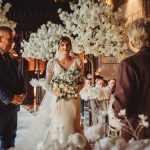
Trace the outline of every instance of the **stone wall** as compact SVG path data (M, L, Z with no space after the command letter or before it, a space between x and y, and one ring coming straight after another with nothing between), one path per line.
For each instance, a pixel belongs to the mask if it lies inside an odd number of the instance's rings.
M108 64L104 63L102 64L101 65L101 70L102 68L101 74L103 75L104 79L109 80L107 79L113 78L117 78L118 71L119 67L119 63L113 63L115 64L111 63L106 63Z

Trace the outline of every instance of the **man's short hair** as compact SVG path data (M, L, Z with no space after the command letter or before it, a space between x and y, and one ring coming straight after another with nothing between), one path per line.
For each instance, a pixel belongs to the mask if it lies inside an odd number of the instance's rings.
M0 35L1 37L1 33L4 32L12 33L13 35L13 31L10 27L4 26L0 26Z
M128 28L128 36L130 42L131 40L138 49L139 49L143 47L150 47L150 20L147 18L140 18L138 19L137 19L130 24Z

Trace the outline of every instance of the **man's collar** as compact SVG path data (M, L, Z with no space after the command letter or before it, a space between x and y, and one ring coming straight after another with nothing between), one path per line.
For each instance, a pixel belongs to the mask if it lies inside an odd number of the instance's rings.
M139 50L142 51L148 51L146 50L150 51L150 47L143 47Z

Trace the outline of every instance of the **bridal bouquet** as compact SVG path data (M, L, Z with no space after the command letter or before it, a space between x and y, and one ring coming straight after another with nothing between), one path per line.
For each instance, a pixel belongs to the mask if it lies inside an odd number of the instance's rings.
M50 85L50 89L57 97L57 102L61 100L63 100L68 101L70 98L77 97L78 89L78 84L80 83L81 75L79 71L66 71L68 72L60 73L56 78L55 77L52 81Z

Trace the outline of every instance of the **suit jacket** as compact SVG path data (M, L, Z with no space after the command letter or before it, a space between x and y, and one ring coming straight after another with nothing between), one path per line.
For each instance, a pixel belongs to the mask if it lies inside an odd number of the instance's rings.
M17 106L12 104L11 103L12 99L16 93L17 94L25 93L24 82L24 80L18 68L18 64L15 58L9 52L7 56L6 57L6 53L2 50L0 48L0 110L7 110L13 108L17 108Z
M126 109L127 116L133 127L136 128L138 123L139 117L138 119L138 114L143 114L148 116L148 120L150 124L150 48L144 47L139 51L139 52L123 60L120 65L119 69L115 94L116 101L114 102L113 107L116 115L118 118L118 112L122 109ZM140 138L150 138L150 127L143 129L140 134ZM131 135L126 132L122 131L122 136L127 140L131 139Z

